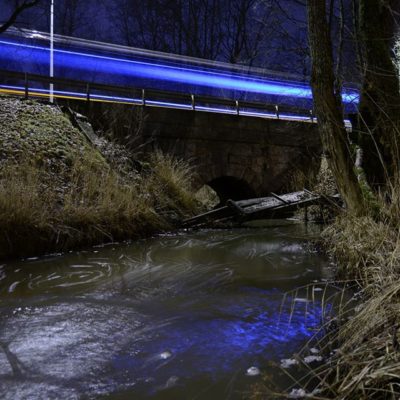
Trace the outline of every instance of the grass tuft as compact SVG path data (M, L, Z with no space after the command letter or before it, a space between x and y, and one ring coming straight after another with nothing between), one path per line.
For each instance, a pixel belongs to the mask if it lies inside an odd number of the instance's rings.
M151 156L149 162L149 172L145 184L145 191L152 193L155 201L154 206L162 215L171 213L171 211L175 213L179 216L185 216L190 211L198 208L200 204L196 200L192 190L192 181L193 171L189 164L181 160L175 158L170 155L165 154L160 151L156 151Z
M400 399L400 238L399 234L400 210L400 185L396 184L390 196L374 198L375 203L366 216L355 218L348 214L341 214L324 232L322 238L323 245L339 266L336 285L343 282L343 287L352 285L352 291L345 290L334 313L323 321L321 328L309 345L296 356L298 360L303 359L309 346L317 347L326 360L321 365L310 367L299 362L297 370L286 370L282 372L291 377L292 385L285 390L274 390L270 383L266 381L257 387L253 398L301 398L354 400L355 399ZM350 302L341 303L347 296L351 296ZM325 304L334 304L333 299L326 299Z
M319 398L362 399L397 399L400 395L400 347L398 331L400 327L400 245L398 224L400 216L399 210L400 186L396 185L392 193L390 207L383 197L377 200L378 207L371 208L369 215L359 218L346 215L337 218L336 222L326 229L323 235L324 246L340 266L339 273L341 278L356 281L359 288L358 295L360 299L358 306L354 307L351 316L339 313L334 321L341 321L340 325L325 338L330 345L335 344L336 350L329 362L310 374L318 379L317 389L325 395Z
M0 257L29 255L52 251L61 251L76 247L143 236L172 228L174 222L183 216L191 215L196 211L197 203L190 188L190 169L184 162L178 161L157 152L152 158L147 172L127 179L90 154L85 157L76 159L69 170L65 172L65 186L61 193L58 183L51 185L51 180L43 168L29 164L13 164L2 168L0 179Z

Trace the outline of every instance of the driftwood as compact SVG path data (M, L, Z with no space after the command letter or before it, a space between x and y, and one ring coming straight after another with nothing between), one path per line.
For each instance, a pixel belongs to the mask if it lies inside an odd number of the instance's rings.
M296 192L280 195L273 193L268 197L258 198L238 201L228 200L225 206L218 208L196 216L183 221L183 227L199 227L214 223L233 222L240 223L252 220L278 218L292 213L298 209L314 205L333 205L337 206L340 199L338 195L334 196L323 196L306 189Z

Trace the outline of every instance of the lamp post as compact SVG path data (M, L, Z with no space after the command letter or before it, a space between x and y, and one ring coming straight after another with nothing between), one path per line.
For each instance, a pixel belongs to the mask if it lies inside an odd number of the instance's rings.
M50 78L54 78L54 0L51 0L50 15ZM54 84L50 82L50 103L54 103Z

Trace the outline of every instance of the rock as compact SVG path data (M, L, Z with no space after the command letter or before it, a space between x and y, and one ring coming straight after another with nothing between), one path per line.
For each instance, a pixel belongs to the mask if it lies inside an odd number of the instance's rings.
M297 399L304 398L308 395L307 394L305 390L300 388L301 389L291 389L293 390L289 393L288 398L293 399Z
M249 368L248 368L246 372L246 375L249 376L255 376L260 375L260 369L257 367L253 366Z
M295 359L282 359L281 362L281 368L282 368L286 369L299 364L297 360Z
M309 364L315 362L319 362L323 360L322 356L312 355L310 356L308 356L304 358L304 362L307 364Z
M176 386L179 379L177 376L171 376L167 381L165 385L165 389L168 389L172 387Z
M168 351L164 351L166 352L162 352L160 355L160 358L164 360L170 358L172 355L172 353Z

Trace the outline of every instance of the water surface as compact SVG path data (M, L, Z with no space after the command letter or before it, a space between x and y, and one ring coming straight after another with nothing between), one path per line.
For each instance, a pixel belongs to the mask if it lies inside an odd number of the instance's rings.
M291 356L314 334L321 321L321 311L318 287L313 295L314 302L307 301L304 290L287 297L290 301L282 302L282 293L327 278L329 271L327 260L306 248L306 239L318 232L318 228L276 220L271 226L261 229L245 229L226 231L204 231L163 236L126 245L109 245L105 247L0 265L0 398L5 399L150 399L242 399L260 376L249 376L248 369L252 367L265 371L271 363Z

